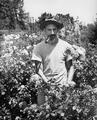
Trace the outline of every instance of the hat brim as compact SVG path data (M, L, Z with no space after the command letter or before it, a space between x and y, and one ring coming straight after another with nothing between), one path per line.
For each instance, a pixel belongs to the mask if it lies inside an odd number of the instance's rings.
M42 30L44 30L46 26L50 24L54 24L57 28L58 29L62 29L63 28L63 24L59 22L58 22L55 20L48 19L50 20L46 20L42 22L41 21L40 28Z

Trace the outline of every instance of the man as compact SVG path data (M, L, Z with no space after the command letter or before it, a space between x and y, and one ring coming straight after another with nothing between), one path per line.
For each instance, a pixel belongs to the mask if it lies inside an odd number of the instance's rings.
M62 40L58 38L58 34L59 30L63 27L63 24L58 22L53 18L49 19L45 19L40 25L41 30L43 30L45 36L45 40L44 40L38 44L36 46L33 51L32 59L35 63L36 67L36 73L41 77L43 81L47 83L51 82L53 81L49 81L53 78L55 84L60 84L60 86L64 85L65 86L70 86L68 85L74 86L75 84L74 80L73 82L72 80L74 72L74 67L72 63L72 54L75 54L75 51L71 45L65 41ZM42 93L38 92L38 104L41 105L45 102L45 97L43 91L40 92ZM37 79L38 81L38 78Z

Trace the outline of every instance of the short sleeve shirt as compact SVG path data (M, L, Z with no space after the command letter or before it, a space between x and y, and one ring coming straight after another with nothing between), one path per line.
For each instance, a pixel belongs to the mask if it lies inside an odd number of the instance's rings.
M54 78L56 83L58 83L65 84L67 81L67 72L65 64L65 59L66 57L70 57L67 59L72 59L72 56L68 55L70 56L67 56L66 50L69 49L73 54L74 52L74 50L70 44L65 41L64 41L60 39L58 39L58 43L54 45L53 45L46 43L44 42L46 41L43 41L35 46L34 51L33 49L32 60L36 60L41 62L43 66L43 72L45 76L49 79Z

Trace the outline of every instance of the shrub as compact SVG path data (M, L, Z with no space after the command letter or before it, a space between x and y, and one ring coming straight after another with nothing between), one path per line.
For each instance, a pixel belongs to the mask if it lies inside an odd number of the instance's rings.
M86 57L86 61L85 62L77 61L75 65L76 71L74 77L74 81L76 82L76 86L73 88L74 87L69 87L65 88L64 85L61 89L57 86L56 85L53 89L44 83L40 86L45 88L46 100L47 100L45 104L41 106L37 106L37 88L34 81L31 84L29 81L32 73L33 75L35 71L32 61L31 63L31 56L35 39L34 37L28 34L19 35L12 34L8 36L3 37L5 38L3 42L1 44L1 48L0 69L0 119L3 120L56 120L90 120L97 115L97 110L95 109L97 105L97 89L96 91L97 83L97 63L96 65L97 59L97 46L94 46L89 44L87 47Z

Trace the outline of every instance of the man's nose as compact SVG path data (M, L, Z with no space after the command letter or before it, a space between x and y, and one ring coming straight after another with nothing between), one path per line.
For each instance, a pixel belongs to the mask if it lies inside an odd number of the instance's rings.
M52 29L51 34L54 34L54 30L53 31Z

